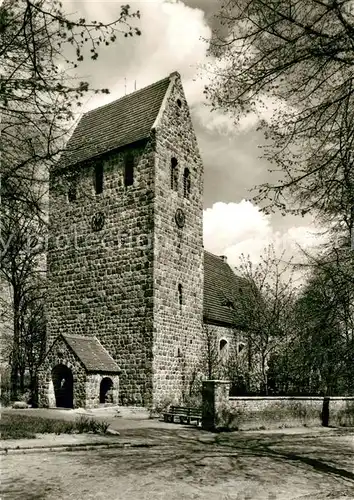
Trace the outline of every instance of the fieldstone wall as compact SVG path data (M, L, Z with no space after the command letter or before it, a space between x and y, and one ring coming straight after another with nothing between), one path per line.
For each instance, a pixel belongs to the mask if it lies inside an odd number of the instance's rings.
M81 362L68 346L64 340L59 337L50 350L47 355L44 363L39 374L39 400L38 402L40 407L56 407L56 401L53 381L52 376L52 370L58 365L63 365L71 370L73 377L73 402L74 408L84 407L86 399L86 372Z
M330 425L345 426L352 426L354 422L354 397L335 397L305 396L253 397L247 396L229 397L230 384L226 381L215 381L203 381L203 428L207 430L236 429L240 430L257 429L268 429L286 427Z
M259 393L262 388L262 372L260 355L255 352L251 352L251 370L249 367L249 356L247 335L237 328L219 325L204 323L204 327L214 335L216 343L220 353L219 360L219 365L213 374L213 378L228 380L233 376L236 378L232 380L232 389L235 395L239 395L240 391L248 389L254 393Z
M328 425L339 426L343 426L354 427L354 397L330 397L328 398L324 398L324 412L328 411Z
M202 341L203 285L203 229L202 225L203 209L203 167L188 107L178 74L156 128L154 231L154 324L153 379L154 403L159 404L160 400L180 401L188 390L189 383L200 360ZM171 189L171 158L177 159L177 190ZM184 197L184 173L186 167L190 172L190 193ZM177 209L182 210L185 218L184 227L178 227L175 216Z
M121 402L133 404L145 404L151 400L152 388L151 374L152 366L152 296L153 280L152 276L153 256L152 242L153 228L154 179L153 174L154 160L153 143L147 142L101 157L97 161L77 166L72 174L77 176L77 200L69 203L67 194L69 178L67 174L51 182L50 215L51 236L47 260L50 295L48 303L48 347L60 333L96 336L121 368ZM124 187L124 160L127 153L134 154L134 185ZM100 163L104 165L103 193L96 195L94 187L94 166ZM92 226L92 219L97 214L104 214L104 227L97 231Z
M85 408L96 408L101 406L100 401L100 389L102 380L107 377L111 379L113 383L112 394L112 398L111 405L119 405L119 376L115 374L96 373L92 373L87 375L86 382L86 399Z

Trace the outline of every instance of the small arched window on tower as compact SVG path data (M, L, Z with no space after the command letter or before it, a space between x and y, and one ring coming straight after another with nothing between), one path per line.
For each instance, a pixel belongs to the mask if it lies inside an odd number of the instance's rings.
M130 154L127 154L125 158L124 171L124 183L125 187L133 185L134 181L134 159L133 155L129 153Z
M103 164L101 163L96 165L95 164L94 173L94 182L96 195L101 194L103 191Z
M190 169L186 168L184 170L183 180L184 190L184 196L185 198L189 198L191 187Z
M179 305L182 306L183 302L183 291L182 284L178 284L178 295Z
M176 158L172 157L171 160L171 189L175 191L179 190L178 189L178 166L177 168L178 163Z

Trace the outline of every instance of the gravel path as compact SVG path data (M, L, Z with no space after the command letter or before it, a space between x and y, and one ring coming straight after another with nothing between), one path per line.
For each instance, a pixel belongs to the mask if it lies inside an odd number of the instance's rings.
M176 425L174 429L140 429L123 432L125 441L130 435L136 438L148 437L156 445L150 448L122 448L116 449L46 453L12 454L2 457L2 499L70 500L93 499L136 500L150 499L267 500L328 500L354 500L354 469L353 465L354 437L349 431L280 432L212 434Z

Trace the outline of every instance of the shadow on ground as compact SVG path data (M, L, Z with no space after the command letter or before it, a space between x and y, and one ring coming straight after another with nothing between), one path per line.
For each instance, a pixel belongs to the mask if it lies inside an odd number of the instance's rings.
M97 450L86 452L79 452L7 456L4 465L2 499L52 499L56 498L75 499L160 499L199 499L276 500L303 499L314 500L354 498L353 435L348 431L308 431L301 434L244 432L213 434L190 427L176 425L172 428L128 429L122 432L122 438L148 438L157 445L150 448L136 448Z

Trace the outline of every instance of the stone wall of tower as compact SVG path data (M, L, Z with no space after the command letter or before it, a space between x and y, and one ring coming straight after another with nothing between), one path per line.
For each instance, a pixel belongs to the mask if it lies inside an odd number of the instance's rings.
M75 167L78 178L77 201L68 202L66 182L63 177L52 181L50 212L50 238L48 256L48 274L50 286L50 298L48 304L48 347L59 333L96 336L122 369L120 377L120 401L127 404L147 404L152 398L152 373L153 254L154 145L150 142L129 148L135 159L134 185L125 187L123 168L126 149L100 158L97 162L102 162L104 167L104 185L102 194L95 195L93 180L94 163ZM92 227L92 217L99 212L105 215L104 227L96 232Z
M180 80L177 76L171 91L163 105L163 110L156 127L155 186L154 241L154 335L153 362L153 382L154 404L165 400L181 400L189 390L189 385L195 371L199 365L202 342L203 282L203 243L202 228L203 206L203 167L188 107ZM178 191L171 190L171 158L177 159L178 179ZM191 188L189 197L184 197L183 174L186 167L190 170ZM177 227L175 216L177 208L184 210L185 224L183 228ZM180 301L178 284L182 285L182 305Z

